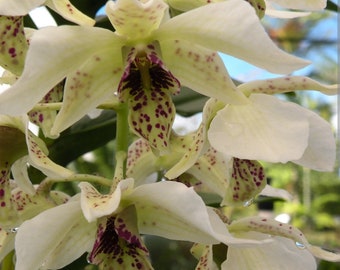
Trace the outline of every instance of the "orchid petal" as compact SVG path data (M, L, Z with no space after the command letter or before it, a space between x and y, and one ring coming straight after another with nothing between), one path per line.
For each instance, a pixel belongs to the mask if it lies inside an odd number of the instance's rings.
M265 14L272 17L277 18L290 19L302 17L310 15L310 12L304 12L288 11L284 11L267 8Z
M249 99L252 103L248 105L228 105L217 113L216 117L212 121L208 133L209 142L215 148L224 153L241 159L262 160L272 162L285 162L301 158L307 146L309 131L308 113L301 114L301 110L299 106L293 103L285 102L279 100L272 96L260 94L252 94Z
M338 90L339 85L328 85L322 84L318 82L307 77L299 76L289 76L287 77L283 77L271 79L251 81L252 82L242 84L238 86L238 89L242 91L245 95L249 95L254 93L273 94L292 92L298 90L316 90L328 95L336 95Z
M84 116L89 111L93 110L111 96L113 96L122 74L122 57L117 57L117 53L121 53L120 48L111 47L106 50L99 50L87 58L86 62L68 75L66 82L62 107L56 118L50 134L55 136L70 126Z
M67 177L73 174L73 172L64 167L60 166L47 157L48 152L47 148L44 142L38 137L28 130L27 129L26 137L26 141L29 151L29 158L30 164L43 172L47 176L52 178Z
M283 189L275 188L267 184L261 192L260 195L265 196L279 198L289 201L292 201L293 197L289 192Z
M223 200L222 205L237 205L244 204L250 201L263 190L267 183L263 168L259 162L252 160L246 160L235 158L233 160L233 167L230 179L229 180L229 186L227 190Z
M8 17L0 15L0 39L1 43L0 50L0 64L3 68L7 69L16 75L20 75L23 69L25 60L26 53L28 48L28 44L25 36L23 22L23 17Z
M30 121L40 127L44 135L44 136L52 138L54 137L51 133L51 129L55 120L57 112L53 110L38 110L34 109L27 113L28 114ZM62 100L63 94L64 83L59 83L48 92L44 97L41 102L41 103L45 103L58 102Z
M297 248L293 241L280 237L275 237L268 243L254 247L237 247L229 246L228 249L227 259L221 266L221 270L233 269L246 270L250 269L255 270L261 270L265 269L270 270L278 269L282 270L301 269L316 269L316 263L314 257L306 250L302 250ZM258 233L252 232L239 234L244 238L261 239L270 239L270 238Z
M307 10L312 11L322 10L326 7L327 1L325 0L302 0L298 1L290 0L269 0L283 7L291 9Z
M295 163L309 168L314 170L323 171L331 171L333 170L336 158L336 144L335 139L331 125L317 114L301 107L300 108L301 113L308 115L309 125L309 130L308 145L305 151L300 159L291 161Z
M28 161L28 157L26 156L25 156L15 161L17 162L15 162L12 166L11 170L12 172L13 178L18 186L22 190L26 193L32 196L35 192L35 190L32 183L29 178L27 169L28 169L27 165Z
M226 71L225 66L220 57L217 53L201 46L185 40L168 40L164 37L159 40L162 51L162 55L165 64L179 80L181 84L190 88L206 96L215 98L228 103L237 104L241 104L246 102L242 94L239 92Z
M7 254L14 249L14 246L15 232L8 231L0 227L0 261L3 261Z
M28 0L16 1L0 0L0 14L8 16L22 16L27 14L32 10L37 7L43 4L46 0Z
M213 259L213 250L212 245L193 244L195 245L190 249L191 254L197 259L198 259L198 263L196 267L196 269L217 270L219 269Z
M153 269L148 258L148 251L142 241L138 232L135 208L131 206L119 213L117 217L110 217L102 219L98 226L97 237L92 250L89 256L89 261L100 266L100 268L106 269L108 265L114 269L122 270L127 269L142 269L149 270Z
M80 182L79 186L81 190L81 206L85 217L89 222L93 222L98 218L109 215L116 211L120 204L122 193L128 191L126 190L132 189L133 183L133 179L127 179L120 182L115 190L112 194L104 195L100 194L92 185L86 182Z
M257 66L268 70L274 73L287 73L306 66L308 62L288 54L281 50L270 40L253 9L246 1L233 0L223 2L210 4L190 11L177 16L161 25L159 29L155 31L154 36L157 40L185 40L194 44L198 44L212 50L222 52L237 57Z
M30 46L27 55L24 70L22 75L15 84L0 95L1 106L0 113L15 114L22 114L27 112L38 102L44 97L44 95L70 73L74 71L94 55L106 50L109 48L113 49L117 49L121 47L120 38L115 38L115 35L109 30L99 28L76 26L62 26L58 27L47 27L35 32L30 42ZM27 96L27 89L30 89L30 94ZM20 96L20 103L16 102Z
M340 261L340 254L333 253L319 248L314 246L310 245L305 237L301 231L289 224L282 223L275 220L259 217L248 217L235 221L228 226L229 230L234 233L251 231L260 232L266 234L279 236L291 239L295 244L295 253L298 249L298 247L306 249L310 252L315 256L321 259L330 259L333 261Z
M167 12L168 6L161 0L152 0L145 2L134 0L119 0L115 2L113 1L108 1L106 5L106 13L108 16L118 35L126 37L130 39L140 39L145 37L149 35L154 30L158 28L164 16L165 12Z
M138 217L138 226L141 233L160 236L176 240L183 240L201 243L217 243L216 234L211 226L206 208L201 198L196 194L192 188L188 188L183 184L175 182L166 182L168 181L142 185L136 188L131 194L123 199L134 204L136 208ZM172 194L177 194L176 200L173 200Z
M160 169L157 164L157 157L153 154L152 149L147 141L143 139L138 139L132 143L129 147L128 151L127 166L126 176L135 180L135 186L142 184L148 176Z
M182 11L189 11L189 10L203 6L207 4L225 1L226 0L197 0L193 1L183 0L167 0L164 2L166 2L173 8Z
M65 0L47 0L45 4L47 6L59 14L64 18L69 21L76 23L80 25L87 25L92 26L95 24L95 20L87 16L80 11L69 2L71 1Z
M42 269L60 268L68 264L79 257L85 252L90 249L93 243L96 224L87 222L82 215L79 201L73 201L45 211L33 218L23 223L17 233L15 241L16 257L17 257L16 270L35 269ZM27 246L31 247L28 250Z

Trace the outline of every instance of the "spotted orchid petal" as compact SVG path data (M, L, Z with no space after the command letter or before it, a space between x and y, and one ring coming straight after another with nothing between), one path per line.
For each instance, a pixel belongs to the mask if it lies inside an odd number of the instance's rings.
M251 103L247 105L228 105L217 113L216 117L212 121L208 133L209 142L215 148L224 153L241 159L262 160L272 162L285 162L301 158L307 147L309 132L309 114L301 109L301 107L293 103L285 102L279 100L272 96L260 94L254 94L249 97Z
M23 18L11 16L11 17L4 16L0 16L0 40L1 44L0 49L0 65L4 68L10 71L16 75L20 75L23 69L25 60L26 53L28 48L28 44L25 36L23 22Z
M14 0L12 1L0 0L0 14L7 16L22 16L26 15L31 11L36 8L44 4L61 15L63 17L68 20L81 25L87 25L92 26L96 22L91 18L82 13L67 0L26 0L20 1Z
M309 243L301 231L289 224L282 223L275 220L259 217L247 217L233 222L228 226L229 230L233 233L246 232L254 231L269 235L281 236L290 239L295 244L295 248L292 252L297 252L299 248L306 249L316 257L321 259L325 259L329 261L340 261L340 254L333 253L314 246Z
M17 233L15 240L15 245L17 261L16 262L16 269L21 270L28 269L59 269L70 263L79 257L85 252L91 249L94 242L95 236L96 224L87 222L82 213L79 201L73 201L50 209L45 211L33 218L23 223Z
M316 269L316 262L310 252L297 248L294 242L289 239L281 237L271 237L255 232L248 232L246 233L238 234L240 237L261 240L266 240L264 239L272 240L267 243L253 247L238 247L228 246L227 260L222 263L221 268L222 270L233 269L247 270L248 269L260 270L265 269L271 270L278 269L283 269L287 270L294 269Z
M232 55L274 73L288 73L294 70L299 69L309 64L303 60L290 55L280 50L270 39L266 33L252 7L244 1L233 0L223 2L210 4L190 11L175 17L161 25L159 29L155 31L154 35L156 39L164 41L173 39L184 40L193 44L198 44L209 49Z
M229 76L224 64L217 52L203 47L183 38L180 40L168 40L164 37L159 41L162 51L162 55L165 64L173 73L176 78L178 78L182 85L186 86L204 95L218 99L227 103L238 104L245 103L245 99L241 93L239 92Z
M128 151L127 164L127 169L126 176L135 180L135 187L140 185L145 183L144 182L152 173L156 172L161 169L161 166L157 163L158 159L154 154L150 145L146 140L142 139L138 139L132 143L129 147Z
M272 79L262 80L257 80L242 84L238 86L238 89L248 96L254 93L270 94L270 95L274 94L292 92L299 90L316 90L321 92L327 95L336 95L338 90L339 85L328 85L322 84L318 82L307 77L301 76L289 76L285 77L281 77Z
M32 37L26 59L24 70L21 76L15 84L2 94L0 98L1 104L0 113L19 115L27 112L37 103L56 85L69 74L76 71L76 69L86 64L91 58L108 50L120 50L121 44L121 39L116 37L112 32L104 29L98 28L75 26L62 26L58 27L47 27L35 32ZM27 89L30 89L30 95L25 94ZM16 102L20 96L20 103ZM88 108L84 108L84 115ZM82 87L89 87L86 85Z
M79 67L68 75L64 89L64 94L62 107L57 116L51 131L51 135L56 136L61 132L73 124L81 118L88 112L93 110L100 104L106 101L108 98L113 97L116 90L115 86L118 85L120 79L123 72L122 63L122 58L117 56L120 52L120 48L115 47L111 47L104 50L99 50L93 54L88 56L87 60ZM99 64L101 68L97 68Z
M137 135L147 140L153 148L158 150L162 155L168 151L169 143L168 143L172 126L175 116L175 107L171 98L171 94L179 93L180 85L178 81L164 65L160 58L157 56L156 47L153 45L149 45L140 52L136 48L132 48L127 57L127 64L125 71L118 88L118 93L121 100L125 102L127 100L130 108L129 117L130 126Z
M51 129L55 120L57 114L56 111L52 110L44 110L34 109L30 111L29 110L28 114L30 121L40 127L45 137L54 137L51 133ZM59 102L62 100L63 94L63 89L64 85L63 83L59 83L48 92L43 98L40 102L41 103L46 103Z
M129 39L142 39L149 35L153 31L158 28L164 17L168 8L164 1L158 0L143 1L131 0L120 1L113 2L115 1L108 1L106 5L106 12L108 16L118 35L123 36Z
M198 259L198 263L196 267L196 269L200 269L205 270L203 269L212 270L217 270L219 269L213 259L213 249L212 245L208 245L198 244L196 243L190 250L191 254L197 259Z
M98 265L104 269L105 269L109 266L115 269L153 269L148 258L148 251L143 243L138 231L137 225L136 212L133 206L130 206L122 211L117 217L102 218L98 225L96 241L95 242L92 250L88 258L91 263Z
M32 195L35 193L35 189L30 179L29 180L28 169L27 163L29 165L28 156L24 156L24 157L17 159L12 166L11 170L13 177L14 180L15 178L15 182L22 191L30 195Z
M73 22L80 25L85 25L92 26L95 24L95 20L87 16L76 8L76 7L72 5L70 1L66 0L46 0L45 5L53 10L59 14L64 18L69 21Z
M118 208L120 204L122 195L125 192L130 192L133 186L133 179L127 179L120 182L117 187L113 193L107 195L103 195L98 192L92 185L86 182L80 182L79 186L81 190L81 206L85 217L90 223L101 217L110 215L115 212Z

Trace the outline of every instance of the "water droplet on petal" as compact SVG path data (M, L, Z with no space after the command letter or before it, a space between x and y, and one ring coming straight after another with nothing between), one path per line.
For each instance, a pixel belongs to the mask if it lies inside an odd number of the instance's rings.
M248 207L253 204L254 200L255 199L251 199L245 202L244 202L243 206L245 207Z
M303 243L297 242L295 243L298 248L301 249L305 249L306 248L305 245L301 244Z
M16 228L12 228L5 230L9 233L16 233L17 232L19 228L17 227Z

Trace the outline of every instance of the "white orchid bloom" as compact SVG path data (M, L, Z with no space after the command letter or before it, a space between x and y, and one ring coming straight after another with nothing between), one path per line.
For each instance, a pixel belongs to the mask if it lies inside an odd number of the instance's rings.
M208 138L211 145L225 154L242 159L259 160L285 163L289 161L320 171L328 171L333 169L335 158L335 141L331 125L313 112L293 103L280 100L271 95L277 93L291 92L297 90L318 90L326 94L336 94L338 85L327 86L305 77L285 77L269 80L255 81L239 85L238 89L244 92L249 98L249 104L239 106L230 104L219 110L211 122L208 133Z
M0 96L1 106L0 111L12 114L27 113L53 87L67 76L63 104L50 134L57 135L114 94L118 89L119 98L124 101L128 101L131 109L129 120L134 132L148 140L154 148L166 149L175 112L170 95L179 91L179 82L200 93L231 103L242 103L245 99L236 90L223 64L216 51L220 51L240 58L274 72L285 73L303 67L306 62L285 53L277 48L269 38L249 5L241 1L233 0L206 6L169 19L167 6L162 0L153 0L142 2L135 0L109 1L106 6L106 11L116 31L112 32L104 29L75 26L49 27L37 31L32 38L26 60L23 74L15 84ZM28 96L26 89L31 89ZM20 95L20 106L17 100Z
M67 0L10 0L12 1L4 0L0 0L0 15L7 16L23 16L28 14L29 12L38 7L44 5L50 8L63 17L67 20L82 25L90 25L90 26L94 25L95 21L84 14L80 11Z

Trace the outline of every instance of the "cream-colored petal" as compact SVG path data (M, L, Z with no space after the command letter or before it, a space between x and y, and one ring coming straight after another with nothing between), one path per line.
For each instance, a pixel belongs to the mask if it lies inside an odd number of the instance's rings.
M216 52L201 46L189 40L182 39L180 40L166 40L160 39L160 44L165 65L169 68L176 78L180 81L181 85L186 86L195 91L209 97L213 97L226 103L239 104L245 103L246 101L243 95L237 90L235 85L232 81L220 57Z
M9 1L7 0L0 0L0 14L7 16L22 16L27 14L33 9L43 4L46 0L24 0L20 1L14 0Z
M14 244L15 234L14 230L12 233L10 230L6 230L0 227L0 261L2 261L8 253L14 249Z
M291 9L296 9L309 11L313 11L322 10L326 7L327 1L325 0L302 0L298 1L290 0L271 0L269 1L277 4L283 7Z
M154 38L160 41L171 40L185 40L193 44L197 44L215 51L222 52L237 57L257 66L265 69L273 73L288 73L301 68L309 64L306 61L286 53L278 48L271 40L268 36L252 7L244 1L234 0L229 0L223 2L210 4L187 12L177 16L166 22L155 32Z
M96 227L95 223L87 223L82 214L79 201L73 201L48 210L25 222L21 225L17 233L15 241L16 257L17 258L16 265L16 270L37 269L48 269L57 267L60 268L70 263L76 259L89 249L94 240L95 229Z
M302 113L300 106L293 103L281 101L274 97L268 95L258 94L254 94L250 96L251 105L228 105L217 113L216 117L212 121L208 133L209 143L216 149L224 153L241 159L260 160L271 162L285 162L301 158L308 144L309 129L308 112Z
M321 92L327 95L336 95L340 85L335 84L333 85L328 85L320 83L319 82L304 76L288 76L286 77L282 77L271 79L261 80L257 80L242 84L238 86L238 89L242 91L245 95L249 95L254 93L273 94L292 92L299 90L316 90Z
M110 194L104 195L99 193L95 187L90 184L86 182L80 182L79 186L81 190L81 206L85 217L90 223L101 217L109 215L116 211L120 205L122 193L126 192L128 190L132 189L133 185L133 179L127 179L120 182L114 192Z
M19 187L26 193L32 195L35 193L35 190L32 183L29 178L27 169L29 168L27 166L28 162L28 158L29 157L25 156L16 161L12 166L11 170L12 172L13 178L18 186Z
M0 103L1 101L0 113L12 114L19 115L27 112L49 92L53 87L61 81L69 74L73 72L87 61L93 56L110 48L121 48L121 40L114 35L111 31L105 29L99 28L80 26L61 26L59 27L46 27L34 32L27 55L24 70L21 76L15 84L0 95ZM26 90L29 89L29 94Z
M108 16L118 35L134 40L142 40L148 37L152 31L158 28L166 12L168 12L168 6L161 0L137 1L139 0L119 0L115 2L113 1L108 1L106 5L106 12Z
M45 3L46 7L47 6L69 21L76 23L80 25L87 25L92 26L95 24L95 20L87 16L70 3L72 2L65 0L47 0Z

